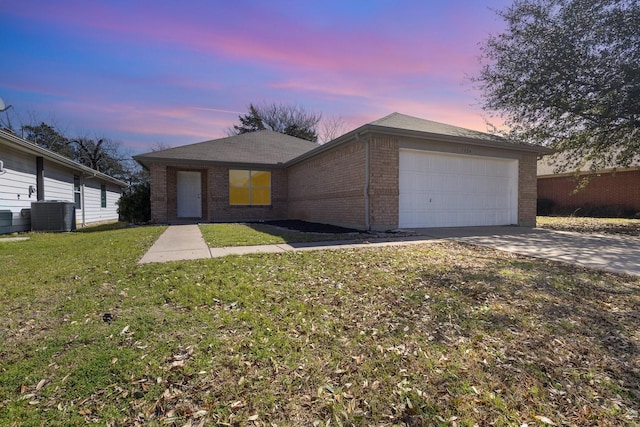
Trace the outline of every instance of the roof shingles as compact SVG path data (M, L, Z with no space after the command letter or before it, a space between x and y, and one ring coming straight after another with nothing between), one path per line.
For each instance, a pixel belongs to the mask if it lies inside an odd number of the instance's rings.
M324 145L319 145L315 143L269 130L257 131L209 141L133 156L136 160L143 164L154 161L167 162L193 162L265 165L290 165L330 149L356 136L361 132L369 131L387 133L391 132L409 136L417 136L425 138L443 138L450 142L476 144L492 147L531 151L541 154L552 151L546 148L527 144L519 144L499 136L422 119L397 113L393 113L380 119L365 125Z
M150 161L193 161L223 163L237 163L275 165L286 162L317 147L316 143L269 130L263 130L183 146L139 155L133 158L143 163Z

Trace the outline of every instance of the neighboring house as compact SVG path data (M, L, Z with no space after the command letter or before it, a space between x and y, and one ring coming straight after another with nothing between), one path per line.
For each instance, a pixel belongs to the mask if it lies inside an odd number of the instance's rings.
M605 215L633 215L640 212L640 163L636 162L625 168L606 168L593 173L588 171L589 164L577 175L573 172L565 173L556 173L550 157L540 160L538 164L538 198L551 201L553 210L559 212L567 212L581 208L584 213L588 214L587 210L596 210ZM576 191L584 177L588 177L588 184Z
M75 219L78 227L105 222L118 221L117 204L123 188L127 187L126 183L75 162L68 158L38 146L5 130L0 130L0 234L31 230L31 203L38 201L66 201L75 203Z
M259 131L140 155L133 157L151 172L151 221L162 223L194 220L209 222L284 219L296 219L375 231L403 228L495 225L517 224L534 227L536 214L536 163L538 156L551 151L542 147L513 143L496 136L394 113L381 119L365 125L323 145L317 144L269 131Z

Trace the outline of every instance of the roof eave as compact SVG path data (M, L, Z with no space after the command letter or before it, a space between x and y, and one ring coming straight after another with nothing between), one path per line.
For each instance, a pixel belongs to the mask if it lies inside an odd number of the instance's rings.
M196 159L185 159L173 158L169 159L161 157L142 156L134 156L133 159L149 170L150 163L162 163L168 165L220 165L244 167L275 168L283 168L286 162L268 163L244 162L240 161L220 161Z
M68 167L75 170L83 172L110 182L124 188L129 187L129 184L125 182L88 167L80 164L66 157L37 145L17 136L5 131L0 131L0 142L3 138L13 143L12 147L23 153L40 155L55 163Z
M393 128L377 125L369 125L369 132L374 133L381 133L387 135L410 137L435 140L436 141L471 145L496 148L500 148L519 151L532 152L539 154L549 154L555 151L546 147L528 144L521 144L510 141L506 139L502 141L487 139L474 138L463 136L446 135L444 134L413 130L407 129Z
M287 162L285 165L289 167L353 139L357 139L362 136L369 134L378 134L434 140L434 141L490 147L535 153L539 155L551 154L556 151L546 147L534 145L513 143L506 140L504 142L458 136L446 135L422 131L396 128L370 124L366 124L360 127Z

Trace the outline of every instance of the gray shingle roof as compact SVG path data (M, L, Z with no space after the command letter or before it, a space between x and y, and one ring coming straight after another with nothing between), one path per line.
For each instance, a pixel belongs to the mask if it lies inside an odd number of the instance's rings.
M559 152L542 158L537 164L537 176L571 175L575 173L575 169L570 168L561 172L556 173L556 165L565 163L567 158L568 154L564 152ZM636 170L640 168L640 160L635 159L626 167L622 167L614 162L609 162L602 166L597 172L610 172L614 170L620 171L631 170ZM580 173L595 172L590 169L593 163L592 161L587 161L578 169Z
M305 140L269 130L263 130L177 147L134 156L135 159L144 164L148 161L158 160L171 161L191 161L223 163L238 163L275 165L286 162L317 147L318 144Z
M505 138L487 133L477 131L450 125L433 121L417 118L395 112L389 115L370 123L370 125L429 133L434 134L482 140L497 141L508 142Z

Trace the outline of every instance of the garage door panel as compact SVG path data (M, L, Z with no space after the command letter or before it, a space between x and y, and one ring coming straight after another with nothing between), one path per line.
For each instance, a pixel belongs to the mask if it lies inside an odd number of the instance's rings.
M491 158L456 155L415 150L400 150L400 170L399 225L403 228L488 225L504 225L517 223L517 160Z

